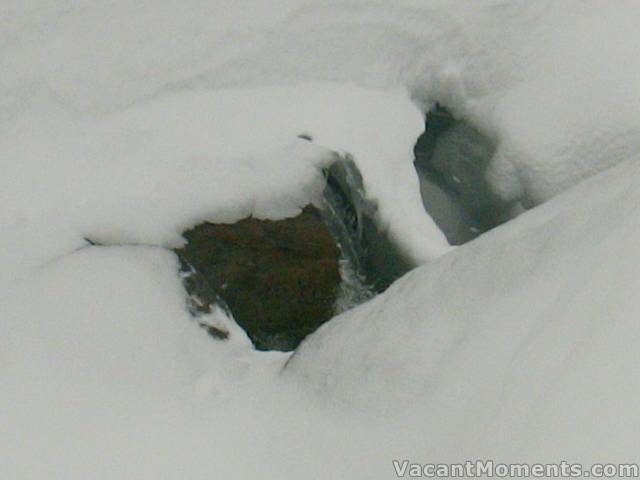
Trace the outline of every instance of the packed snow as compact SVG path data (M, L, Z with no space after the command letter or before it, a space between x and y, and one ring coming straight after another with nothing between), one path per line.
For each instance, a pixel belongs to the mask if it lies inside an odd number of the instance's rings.
M306 0L83 2L61 0L3 1L0 7L0 336L0 470L4 479L395 478L392 459L441 462L489 457L507 461L634 461L637 429L638 291L640 95L637 21L640 4L633 0L527 0L466 2L459 0L332 1ZM361 169L368 194L378 203L380 223L418 267L382 295L330 321L291 354L255 352L243 332L219 310L207 320L231 330L230 341L213 341L189 316L175 256L167 249L181 244L180 232L204 220L231 222L250 215L271 220L293 216L308 202L316 202L323 186L320 171L337 154L350 154ZM423 129L423 113L439 101L498 145L487 176L498 194L531 209L513 221L453 250L423 207L411 149Z

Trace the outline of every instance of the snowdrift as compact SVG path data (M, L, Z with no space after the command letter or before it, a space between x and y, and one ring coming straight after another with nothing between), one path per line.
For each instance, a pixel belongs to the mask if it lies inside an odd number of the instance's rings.
M640 178L638 161L630 161L592 179L569 192L398 280L388 291L365 304L334 319L306 340L288 363L285 376L305 386L329 403L377 412L388 417L407 417L412 423L408 430L423 431L421 458L457 455L457 461L484 455L493 458L527 459L564 457L594 462L603 458L618 460L633 458L638 425L637 376L640 300L634 293L640 285L640 264L636 258L640 237L640 194L636 187Z
M60 0L6 0L0 6L0 452L0 472L9 479L394 478L392 458L442 462L490 455L507 461L632 461L637 429L638 291L640 99L637 1L554 0L418 1L223 0L75 2ZM232 341L214 343L189 319L175 258L165 249L181 244L180 232L204 220L231 222L249 214L274 220L294 215L323 188L317 173L334 151L352 155L391 235L419 267L378 298L329 322L293 355L255 353L241 330L228 322ZM453 252L422 206L411 150L423 127L423 114L438 101L498 145L488 176L499 195L533 210Z

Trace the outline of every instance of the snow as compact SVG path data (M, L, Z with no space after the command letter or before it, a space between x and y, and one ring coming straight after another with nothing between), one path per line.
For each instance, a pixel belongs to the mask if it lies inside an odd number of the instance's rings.
M229 386L245 377L247 358L251 356L250 343L237 327L229 341L212 350L210 339L192 321L185 310L174 256L157 248L141 247L87 247L50 265L41 274L13 285L2 300L2 392L0 418L3 432L0 465L7 478L143 478L147 475L158 478L177 457L196 455L199 441L207 442L198 435L198 398L214 394L212 385L225 383ZM180 439L185 450L171 448ZM211 366L218 365L214 375Z
M318 199L323 186L320 168L334 159L333 151L350 147L370 180L368 188L381 202L380 211L391 229L418 261L432 258L446 249L446 241L433 222L423 213L417 177L411 163L411 145L421 128L420 114L401 90L375 94L356 87L325 84L292 87L257 87L253 89L187 92L168 95L149 105L145 104L100 117L78 117L50 104L44 114L26 113L11 122L0 137L0 144L6 164L4 177L0 180L6 208L0 215L1 224L22 221L22 237L38 236L38 229L53 229L61 233L50 236L48 242L60 241L59 252L65 252L70 244L81 245L84 238L110 244L136 243L154 245L180 245L180 232L204 219L234 221L247 216L276 219L296 215L305 204ZM296 138L303 131L315 136L315 144ZM28 260L13 259L18 265L29 266ZM41 252L28 253L41 258Z
M10 479L137 478L394 478L392 458L440 462L488 456L510 460L632 461L637 428L637 270L640 121L636 20L640 4L632 0L502 1L413 0L383 1L254 0L116 1L6 0L0 6L0 158L0 472ZM218 311L208 320L232 330L230 342L215 342L189 318L175 258L166 248L181 244L180 231L205 219L228 222L250 215L273 219L295 215L306 202L316 201L323 185L319 172L337 153L352 155L362 172L368 193L379 203L380 223L420 267L401 279L383 295L329 322L293 355L254 352L243 332ZM488 178L499 193L534 210L454 251L422 207L417 176L412 165L412 148L423 127L422 113L438 100L497 143Z
M637 160L625 163L443 257L406 275L381 296L334 319L305 341L287 365L286 375L331 404L346 404L387 417L407 417L413 424L407 428L432 433L420 439L419 448L434 458L448 458L463 462L466 458L554 459L558 455L587 462L605 458L620 461L634 457L636 432L639 426L635 399L638 389L637 374L640 300L632 292L638 288L640 268L635 260L640 239L637 186L640 170ZM455 447L441 441L455 438Z
M237 326L227 325L232 330L229 342L214 342L189 318L178 276L176 258L162 249L149 247L88 247L59 259L39 273L10 287L0 303L3 319L1 326L2 364L0 407L0 469L8 479L48 478L57 479L82 478L110 479L159 478L249 478L263 474L270 478L303 474L309 466L319 467L328 458L316 455L329 445L346 447L340 420L315 413L313 406L300 402L298 394L279 381L278 374L288 356L280 352L266 353L253 351L247 338ZM336 426L324 432L328 423ZM346 471L352 469L345 460Z

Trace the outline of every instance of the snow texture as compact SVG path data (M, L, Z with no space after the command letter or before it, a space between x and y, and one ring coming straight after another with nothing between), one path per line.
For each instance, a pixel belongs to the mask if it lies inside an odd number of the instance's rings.
M640 100L637 20L640 4L634 0L483 0L351 0L202 0L168 1L3 0L0 4L0 466L3 479L395 478L391 459L442 462L487 456L509 461L632 461L637 453L638 280ZM244 333L218 311L209 320L231 330L229 342L214 342L188 317L176 259L166 248L181 244L180 231L203 220L230 222L248 215L273 219L290 217L322 192L320 170L337 152L351 154L362 172L368 193L378 202L381 224L415 262L422 264L379 297L329 322L293 355L254 352ZM423 127L423 113L438 101L497 143L489 170L489 181L502 197L536 209L454 251L423 208L411 150Z
M640 165L637 160L620 165L424 267L412 271L375 299L334 319L305 341L287 364L287 376L330 404L345 404L393 418L409 416L422 432L439 432L421 439L422 456L463 461L468 458L552 459L559 454L575 460L589 461L604 458L620 461L634 456L636 431L640 427L635 399L639 386L637 375L640 299L631 292L639 286L640 266L635 260L640 239L640 195L636 186L640 178Z

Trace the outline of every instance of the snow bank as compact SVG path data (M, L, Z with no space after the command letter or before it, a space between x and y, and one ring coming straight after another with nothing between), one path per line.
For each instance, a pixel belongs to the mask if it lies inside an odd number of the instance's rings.
M383 295L331 321L308 340L295 355L256 353L238 328L232 330L231 343L213 341L188 317L177 273L176 258L155 247L88 247L60 258L4 291L0 298L1 324L0 468L9 478L212 478L355 478L394 478L392 458L410 458L420 462L445 462L487 457L507 461L553 462L560 456L569 461L633 461L637 428L636 381L639 303L635 294L640 276L636 261L640 167L629 161L402 278Z
M75 217L73 229L126 241L175 244L179 229L208 215L230 220L266 202L265 191L292 197L278 215L291 215L301 200L300 185L309 185L309 157L325 155L296 145L295 135L309 129L326 149L350 151L366 174L365 183L380 205L381 221L416 261L425 262L447 251L445 240L422 210L416 177L410 167L411 147L421 129L418 111L406 100L405 88L423 110L438 100L496 140L498 149L489 174L495 189L508 199L522 199L526 205L536 205L593 174L629 157L640 144L634 19L640 11L637 1L623 0L612 5L596 1L486 2L435 1L365 2L282 0L266 2L147 2L134 7L122 0L103 5L42 1L30 4L10 0L4 8L0 56L2 103L2 158L6 173L2 188L11 208L42 200L32 208L37 215L83 210L94 212L95 224ZM10 223L32 216L21 208L8 214ZM221 187L211 178L218 169L230 178ZM51 193L52 185L67 184L64 194ZM25 183L33 184L29 199L21 198ZM269 179L259 192L251 190L258 180ZM274 164L272 176L258 166ZM278 174L276 157L289 175ZM244 167L228 167L241 158ZM284 157L306 160L285 162Z
M490 177L495 189L508 199L522 199L527 206L541 203L591 175L632 156L640 141L637 74L640 64L634 50L638 38L634 20L640 13L640 5L632 0L609 3L582 0L529 2L525 0L472 2L435 0L419 2L409 0L396 2L309 2L267 35L264 42L251 51L201 74L195 84L211 87L258 82L315 81L319 78L385 88L396 84L407 85L417 103L426 110L437 100L496 140L498 146Z
M226 323L232 334L227 342L213 341L189 316L178 276L176 258L162 249L146 247L88 247L59 259L2 292L0 299L0 391L0 470L4 479L27 480L44 478L58 480L93 478L99 480L250 478L325 478L327 472L354 478L379 472L381 464L354 465L348 452L355 442L372 452L371 429L341 413L327 415L281 381L278 375L289 355L278 352L256 352L239 327ZM223 318L210 318L214 322L227 321Z
M94 472L97 478L117 478L123 464L129 468L121 478L134 478L141 456L148 454L148 445L163 445L171 428L182 428L185 418L180 417L188 391L203 372L207 361L224 360L213 356L206 340L184 310L184 298L180 293L175 259L167 253L147 248L105 248L92 247L57 260L27 280L20 281L4 292L1 300L2 395L0 399L0 429L2 433L0 467L7 478L81 478ZM238 374L238 367L229 371L231 376ZM144 462L152 465L153 459L146 456Z
M421 122L419 113L402 91L374 92L347 86L322 84L297 87L270 87L236 90L186 92L168 95L156 101L99 117L83 117L49 105L45 111L27 113L7 123L0 140L5 175L0 180L4 208L0 216L0 224L20 228L20 237L1 240L14 269L30 267L43 259L44 251L62 253L83 244L83 237L109 244L138 243L156 245L180 245L180 232L203 220L234 221L247 216L275 219L296 215L304 205L319 198L324 184L319 169L333 159L333 150L347 150L358 156L372 195L381 200L381 214L399 238L417 262L432 258L446 248L446 241L420 204L418 181L410 160L412 140L419 134ZM22 241L40 235L42 230L49 232L45 249L38 243L32 252ZM301 132L313 135L316 144L296 138Z
M0 5L0 338L0 472L8 478L393 478L391 458L443 461L486 454L547 462L558 456L611 461L635 454L637 329L638 166L634 154L639 144L637 27L640 3L630 0L503 1L401 0L393 2L304 0L83 2L61 0L7 1ZM174 257L156 247L88 248L85 237L111 244L178 245L180 230L204 219L231 221L248 214L275 219L291 215L320 191L318 172L335 151L351 153L363 172L369 193L379 201L382 222L416 261L429 262L450 249L422 207L410 150L422 127L420 113L438 100L496 141L498 148L489 175L501 195L535 206L625 158L629 162L407 276L383 296L327 324L290 361L284 377L278 375L288 357L253 353L241 332L234 330L233 343L214 343L188 319ZM301 132L313 135L313 144L296 138Z
M636 398L640 385L637 380L640 301L634 292L640 287L640 266L637 261L640 236L639 192L640 168L636 158L598 176L563 195L398 280L387 292L330 322L306 340L288 363L287 375L331 404L342 404L410 421L409 432L426 432L419 442L420 458L476 458L539 459L568 458L585 461L634 459L636 433L639 426Z

